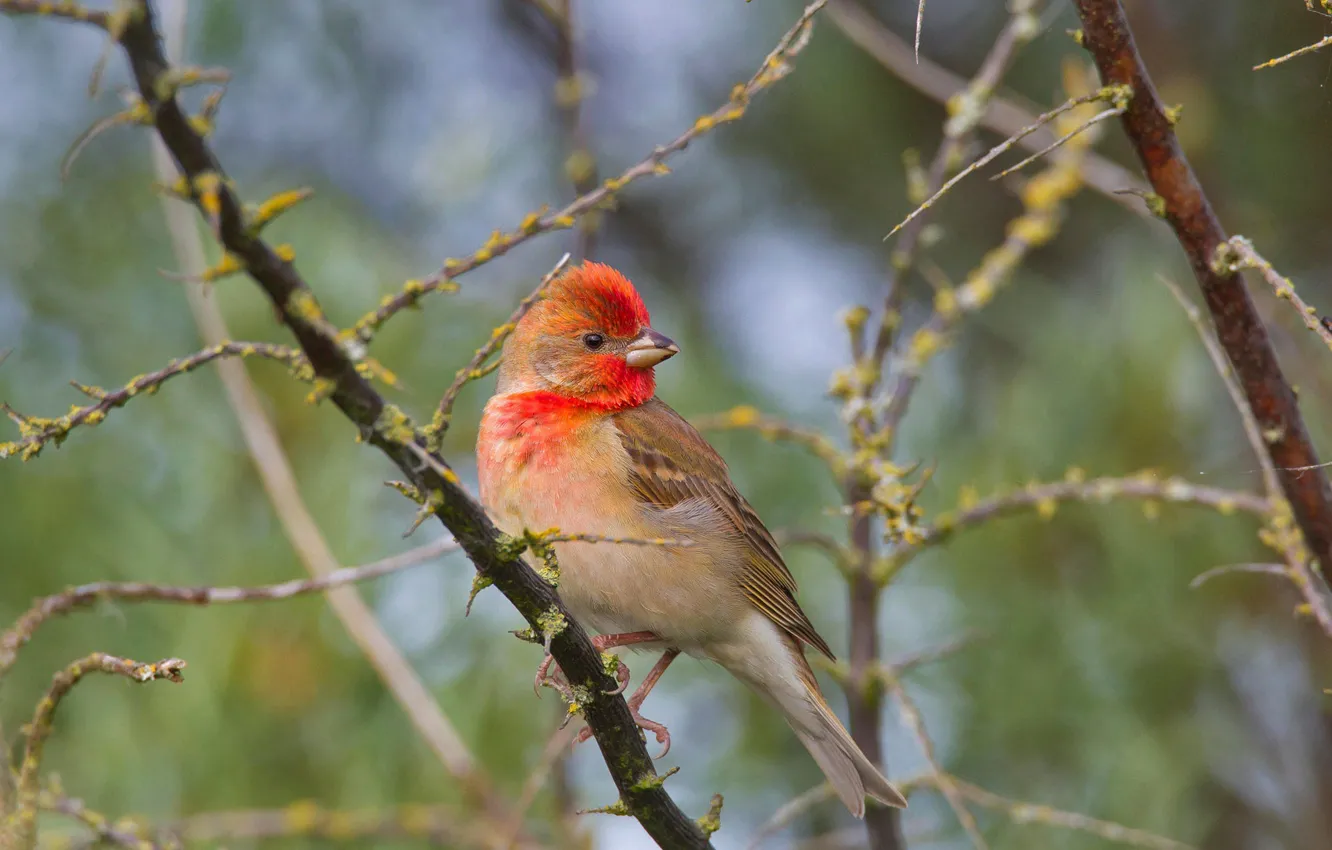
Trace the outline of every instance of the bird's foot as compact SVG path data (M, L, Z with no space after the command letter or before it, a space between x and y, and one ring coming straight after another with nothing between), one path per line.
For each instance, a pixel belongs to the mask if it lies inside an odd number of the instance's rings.
M557 664L551 669L554 662L553 655L547 654L538 667L534 682L534 691L540 698L540 690L543 686L553 688L567 698L571 697L571 690L568 682Z
M618 684L616 688L605 692L607 695L616 696L622 694L627 688L630 682L630 671L626 664L617 656L614 656L616 667L615 676ZM620 636L611 636L599 635L592 638L592 642L598 651L604 654L610 647L624 645L613 641Z
M629 706L631 715L636 725L641 729L653 733L658 743L663 746L662 751L654 758L659 760L665 757L669 752L671 745L671 737L669 731L665 725L643 717L639 711L638 705L641 704L641 700L636 703L633 699L629 699ZM590 727L584 727L575 740L575 744L583 743L594 736Z

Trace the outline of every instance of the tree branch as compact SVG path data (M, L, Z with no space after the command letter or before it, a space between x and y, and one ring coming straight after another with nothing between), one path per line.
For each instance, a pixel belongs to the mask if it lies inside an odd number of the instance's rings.
M47 443L60 444L75 427L100 424L111 410L121 407L138 395L154 393L168 379L194 370L215 360L229 358L259 357L283 362L298 375L301 368L307 365L301 353L287 346L264 343L223 341L182 359L174 360L162 369L136 377L120 388L110 391L73 382L73 386L86 395L97 399L96 403L82 407L74 407L69 413L57 418L31 417L22 415L0 402L0 407L20 428L21 438L17 441L0 444L0 460L19 454L24 461L37 456Z
M932 100L945 104L964 92L969 84L967 80L926 58L914 57L911 44L899 37L855 0L833 0L828 9L828 17L846 37L906 84ZM1089 153L1082 166L1082 175L1088 186L1135 213L1149 215L1143 205L1122 194L1125 189L1146 191L1146 185L1134 174L1102 155ZM1005 137L1016 135L1022 128L1035 122L1037 113L1014 100L992 93L980 109L979 126ZM1018 144L1032 153L1055 141L1055 135L1046 127L1020 139Z
M94 672L122 676L139 683L163 679L175 682L182 681L181 671L186 666L184 661L175 658L147 664L98 652L94 652L64 668L55 675L49 689L39 702L27 731L27 740L17 782L17 807L7 826L17 840L20 850L25 850L34 844L40 789L39 774L45 741L51 733L55 713L60 703L73 687L88 674ZM10 833L2 832L0 838Z
M932 525L921 528L913 539L906 540L891 552L880 569L882 580L899 569L922 550L945 542L957 533L999 518L1026 511L1034 511L1043 518L1052 518L1061 501L1101 502L1124 498L1195 504L1212 508L1224 514L1239 510L1262 517L1270 516L1273 507L1267 498L1249 492L1197 486L1178 478L1161 479L1149 472L1130 477L1083 480L1081 472L1074 470L1066 481L1030 485L1020 490L980 500L970 500L955 512L940 514Z
M520 559L524 546L502 536L441 457L429 455L429 464L417 458L425 439L402 410L386 402L357 369L365 347L355 336L343 334L324 314L316 297L288 259L281 257L254 231L218 160L166 84L171 69L162 51L153 8L146 0L138 0L119 40L127 56L138 92L150 109L157 132L184 175L185 186L226 250L237 258L268 297L306 355L318 379L328 383L328 397L358 429L364 439L381 450L421 492L438 501L437 516L452 533L485 579L495 584L535 629L556 619L561 627L551 630L550 650L570 681L587 692L580 706L599 743L624 805L663 848L699 848L711 846L699 824L682 813L663 788L623 697L607 695L617 687L583 629L568 616L553 588ZM661 159L715 123L740 117L750 94L788 71L787 56L807 42L811 20L825 0L811 4L748 86L738 88L723 115L713 116L649 158L645 173L655 171ZM601 197L584 202L591 209Z
M479 765L448 716L357 591L346 586L333 588L326 596L329 607L446 772L458 782L469 799L479 800L490 816L506 822L512 818L483 767ZM259 394L242 363L220 362L218 373L249 454L282 529L306 571L316 577L337 573L342 565L305 502L287 453ZM207 264L198 222L188 204L164 195L160 200L177 262L188 277L199 277ZM187 280L183 288L200 337L211 343L230 335L216 298L210 297L202 286ZM185 0L168 0L160 5L163 13L164 57L168 63L177 62L183 54L188 8ZM246 212L249 231L257 236L263 227L309 194L300 190L280 193ZM152 138L154 169L163 184L184 186L183 201L190 201L191 187L179 171L160 138ZM359 359L355 366L364 378L383 373L370 357ZM330 386L306 367L309 376L317 378L309 400L318 401ZM239 272L244 272L244 262L224 250L222 257ZM172 69L170 79L184 78L183 69ZM280 245L275 251L280 258L291 259ZM191 126L201 131L197 115ZM121 7L135 10L137 2ZM144 115L152 116L145 102Z
M693 141L721 125L738 120L745 114L754 96L788 74L794 67L789 63L808 45L814 17L829 0L813 0L749 80L734 87L728 100L714 111L697 119L690 128L673 140L657 147L645 158L615 177L607 179L596 189L579 197L557 212L546 214L540 211L529 214L515 231L507 233L496 230L482 248L462 259L447 259L442 268L424 279L408 281L399 293L386 297L378 308L357 321L354 334L367 344L382 324L401 310L414 306L429 292L454 288L453 280L540 234L573 227L577 218L599 209L611 201L628 183L643 177L670 173L665 161L674 154L684 150Z
M459 547L454 540L444 539L362 566L344 568L321 576L253 587L186 587L137 582L97 582L78 586L38 599L0 638L0 681L14 664L19 650L30 641L37 628L53 617L92 605L101 600L128 602L165 602L199 606L279 600L315 593L379 577L429 561Z
M1155 193L1161 198L1166 218L1189 261L1217 330L1217 336L1238 377L1249 405L1261 426L1268 453L1307 545L1320 565L1332 567L1332 495L1289 383L1285 380L1265 328L1240 277L1216 262L1218 250L1228 239L1175 136L1172 119L1162 105L1138 50L1119 0L1074 0L1082 25L1085 46L1092 55L1105 85L1128 85L1134 92L1122 120L1127 134L1142 163ZM1326 585L1320 574L1313 579Z

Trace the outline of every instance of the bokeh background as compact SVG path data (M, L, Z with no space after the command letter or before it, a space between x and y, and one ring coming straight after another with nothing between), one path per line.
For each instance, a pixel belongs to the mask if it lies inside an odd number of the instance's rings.
M914 672L908 682L948 769L998 793L1121 822L1209 848L1318 848L1332 843L1332 755L1326 686L1332 679L1327 643L1292 615L1294 596L1274 579L1236 575L1190 591L1189 579L1213 565L1268 559L1252 520L1167 504L1153 520L1139 504L1105 504L999 521L921 557L885 594L882 653L890 659L974 631L966 650ZM215 146L247 199L306 184L318 195L273 227L336 320L348 323L402 283L470 251L538 206L569 201L549 26L520 0L198 0L191 4L187 57L233 70ZM879 302L891 247L880 239L907 211L902 151L932 155L944 115L822 21L791 77L763 94L744 120L709 135L672 161L673 175L634 184L607 219L595 256L626 271L684 353L658 370L661 397L690 417L745 404L841 436L827 380L848 356L839 310ZM189 659L187 684L136 689L119 680L89 680L62 707L47 761L69 790L100 810L165 819L201 811L278 807L303 798L349 808L461 798L319 597L212 609L111 604L46 625L3 686L0 715L12 736L56 668L90 651ZM900 441L900 457L937 466L924 506L951 507L967 484L987 493L1080 467L1097 476L1154 468L1205 485L1258 488L1255 464L1221 384L1158 273L1194 286L1167 229L1087 192L1074 200L1062 231L931 366ZM60 182L59 157L85 126L118 108L126 70L113 55L100 97L86 95L101 35L74 25L0 17L0 352L0 397L25 413L55 415L81 399L67 381L114 386L201 346L180 288L157 272L175 267L153 181L147 132L120 129L97 140ZM212 368L137 401L30 463L0 463L0 624L62 586L101 578L197 584L262 584L302 574L262 489ZM1126 5L1165 100L1184 104L1183 140L1228 229L1251 236L1313 303L1332 308L1331 51L1256 74L1251 65L1323 37L1332 25L1296 0L1134 0ZM590 88L585 129L604 175L617 173L724 101L800 12L788 0L578 0L576 25ZM463 619L472 568L457 554L360 588L505 795L515 796L557 721L556 699L531 696L538 650L507 635L522 623L501 595L486 591ZM817 783L817 770L778 718L718 670L690 661L673 667L647 708L674 731L675 799L700 814L715 791L727 797L717 847L737 849L780 804ZM370 561L440 535L433 523L402 540L415 507L380 483L395 474L329 405L313 406L279 366L250 364L314 513L343 564ZM404 379L393 399L424 415L464 361L575 238L568 232L536 239L391 322L372 352ZM737 479L770 526L844 533L837 489L816 461L743 432L715 436ZM940 206L930 260L959 281L1020 209L1008 186L975 178ZM922 53L969 77L1007 15L995 1L929 0ZM1255 289L1317 440L1326 445L1332 360L1283 304ZM1060 102L1060 61L1077 55L1072 7L1055 1L1005 87L1039 105ZM846 587L821 554L789 550L806 609L837 651L846 648ZM240 277L213 290L237 338L286 341L260 291ZM994 848L1098 848L1103 839L980 814ZM967 847L946 806L922 792L903 820L910 847ZM464 390L445 453L471 483L476 422L492 380ZM567 782L579 808L615 799L598 753L584 746L572 757ZM926 767L891 703L884 706L888 771L901 779ZM817 807L768 844L783 848L853 824L835 802ZM579 825L599 848L649 846L633 820L587 815ZM867 5L897 33L910 34L915 3L880 0ZM925 314L930 285L911 278L908 319ZM1117 127L1111 125L1100 152L1133 166ZM555 794L537 800L538 831L553 820Z

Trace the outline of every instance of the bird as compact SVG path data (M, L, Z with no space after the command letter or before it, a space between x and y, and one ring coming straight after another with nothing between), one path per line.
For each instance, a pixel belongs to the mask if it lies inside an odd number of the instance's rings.
M557 594L578 623L598 633L592 640L597 648L661 649L663 654L628 701L636 723L669 749L669 730L638 711L649 692L679 653L717 663L779 710L853 816L864 817L866 796L892 807L906 807L905 797L861 751L822 695L805 653L807 647L833 659L832 651L796 601L797 586L770 532L732 482L726 463L698 431L656 395L654 368L680 351L678 344L651 327L647 308L630 279L608 265L587 261L557 276L514 327L504 346L495 392L485 406L476 444L481 502L501 532L515 536L545 529L618 538L659 540L663 545L617 545L587 540L553 542L558 568ZM540 686L552 661L548 654L536 675ZM621 692L629 672L622 668Z

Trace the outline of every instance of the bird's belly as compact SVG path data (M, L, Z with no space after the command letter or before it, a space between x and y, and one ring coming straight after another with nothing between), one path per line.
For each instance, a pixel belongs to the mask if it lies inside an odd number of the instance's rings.
M604 634L649 631L661 636L664 642L689 652L729 632L727 612L742 602L706 558L690 551L690 547L574 542L557 546L560 569L558 592L574 617L585 626ZM615 537L636 536L622 532L611 532Z
M745 601L733 582L728 582L710 547L691 540L688 546L572 541L554 544L559 570L557 592L576 620L586 628L604 634L650 631L662 636L664 642L694 655L698 646L728 635L743 614ZM562 534L582 533L615 538L649 539L681 537L669 529L655 528L636 507L626 515L623 496L611 488L623 485L607 479L604 471L588 472L552 464L542 469L512 470L517 477L505 491L518 497L491 499L487 506L500 529L514 535L557 527Z

